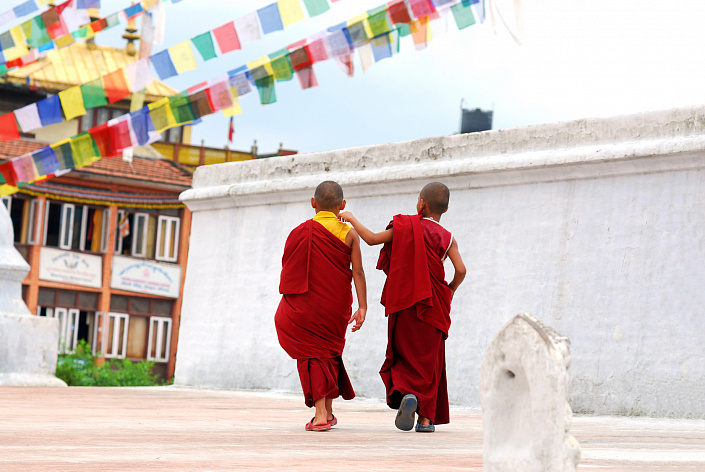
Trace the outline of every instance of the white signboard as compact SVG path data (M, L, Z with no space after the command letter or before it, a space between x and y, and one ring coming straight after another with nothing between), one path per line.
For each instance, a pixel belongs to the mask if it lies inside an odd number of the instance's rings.
M111 288L146 294L175 298L179 297L181 277L181 267L176 264L161 263L128 257L114 256L112 265Z
M102 257L99 256L61 250L51 248L41 247L40 258L39 279L47 281L51 281L97 288L101 288L102 284Z

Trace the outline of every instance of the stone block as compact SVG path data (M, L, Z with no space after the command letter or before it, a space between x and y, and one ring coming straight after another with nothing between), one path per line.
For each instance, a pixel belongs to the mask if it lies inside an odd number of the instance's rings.
M527 314L520 314L504 326L489 345L482 364L481 381L481 394L484 430L483 463L485 472L575 472L580 456L580 449L576 440L568 434L572 419L572 411L566 400L568 380L567 370L570 365L570 341L543 324L539 319Z

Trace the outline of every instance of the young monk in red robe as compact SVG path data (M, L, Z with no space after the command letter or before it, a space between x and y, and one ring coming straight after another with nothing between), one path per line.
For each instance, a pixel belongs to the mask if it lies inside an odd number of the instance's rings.
M450 325L450 304L454 293L465 277L466 271L455 238L439 224L442 214L447 212L450 192L443 183L430 183L423 188L418 198L416 215L396 215L385 231L374 233L361 224L349 211L341 213L341 220L350 222L363 240L370 245L384 244L379 257L377 268L384 271L387 276L381 299L388 317L388 342L385 361L380 371L387 393L387 404L398 411L394 424L406 432L413 428L416 414L418 412L417 432L434 432L436 424L446 424L450 421L446 378L445 343ZM451 283L446 283L443 264L446 258L450 258L455 270Z
M347 326L354 321L353 332L360 329L365 320L367 308L366 282L362 262L359 237L354 229L339 220L338 213L346 207L342 189L336 182L327 181L318 185L311 203L317 214L293 230L287 239L284 251L280 284L281 301L274 318L280 345L296 361L306 405L315 408L315 416L305 427L306 431L327 431L337 423L332 408L332 400L340 396L348 400L354 398L355 394L342 361ZM352 314L351 280L354 280L359 308Z

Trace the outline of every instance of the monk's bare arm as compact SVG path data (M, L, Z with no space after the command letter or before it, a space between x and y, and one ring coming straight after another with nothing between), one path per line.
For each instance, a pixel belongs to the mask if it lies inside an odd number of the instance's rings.
M374 233L359 222L351 212L344 211L339 214L340 219L345 222L349 222L362 239L369 245L372 246L386 243L392 241L393 229L391 228L378 233Z
M353 277L358 301L359 309L350 317L349 324L355 322L352 328L352 332L359 330L364 322L366 317L367 307L367 297L366 280L362 260L360 245L360 238L354 229L350 229L346 238L346 244L350 239L352 251L351 256Z
M451 261L454 267L455 272L452 281L449 283L449 287L453 293L453 294L464 279L466 275L466 268L463 262L458 249L458 245L454 237L448 252L448 257Z

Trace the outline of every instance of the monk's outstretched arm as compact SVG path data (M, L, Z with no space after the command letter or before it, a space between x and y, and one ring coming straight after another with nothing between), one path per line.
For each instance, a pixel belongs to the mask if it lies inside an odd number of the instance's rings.
M393 228L377 233L372 232L358 221L351 212L345 211L339 214L341 221L348 222L352 225L355 230L359 235L368 245L372 246L386 243L392 241Z
M348 324L355 322L352 328L352 332L359 330L364 322L366 317L367 305L367 297L366 280L364 270L362 263L362 259L360 247L360 238L354 230L350 230L348 234L347 238L352 238L352 250L351 257L353 278L357 296L359 309L351 316Z
M455 292L464 279L466 274L466 268L463 262L458 249L458 245L454 237L450 247L448 250L448 257L453 265L455 270L454 276L452 280L449 284L449 287L453 293Z

